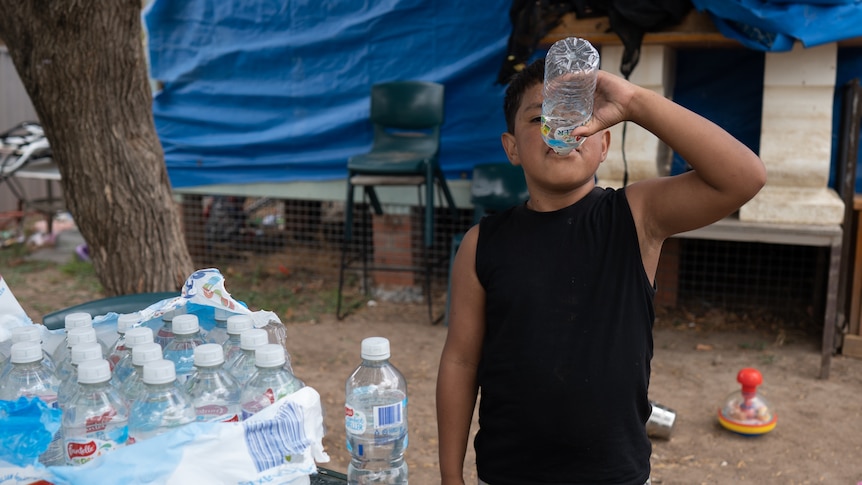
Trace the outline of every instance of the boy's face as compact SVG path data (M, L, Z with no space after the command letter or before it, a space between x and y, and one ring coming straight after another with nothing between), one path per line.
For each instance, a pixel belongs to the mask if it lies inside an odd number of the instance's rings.
M606 129L587 138L580 147L563 156L556 154L544 141L541 134L542 84L540 83L527 89L515 117L514 134L506 133L502 135L503 146L511 163L522 166L528 181L540 184L549 190L560 190L569 191L585 183L592 181L600 163L606 159L610 135Z

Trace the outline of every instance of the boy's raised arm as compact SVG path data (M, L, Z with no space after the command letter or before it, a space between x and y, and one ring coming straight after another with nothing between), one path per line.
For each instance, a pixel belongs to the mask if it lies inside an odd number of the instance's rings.
M732 213L749 200L762 188L766 180L766 170L760 158L726 131L707 119L650 90L639 87L611 74L600 72L596 93L596 106L589 130L596 131L625 120L634 122L651 132L687 161L694 170L677 176L656 178L638 182L627 188L627 196L636 220L640 222L642 235L656 241L661 241L672 235L708 225Z

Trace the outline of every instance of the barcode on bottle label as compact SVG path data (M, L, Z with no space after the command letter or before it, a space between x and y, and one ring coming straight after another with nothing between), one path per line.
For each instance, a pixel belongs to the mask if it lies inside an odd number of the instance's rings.
M400 425L403 421L402 402L398 402L393 404L385 406L373 406L374 422L374 428L380 428L396 425Z

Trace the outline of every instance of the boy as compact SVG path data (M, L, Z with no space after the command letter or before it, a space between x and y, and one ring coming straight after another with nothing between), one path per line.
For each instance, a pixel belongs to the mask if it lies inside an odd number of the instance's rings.
M485 219L466 233L453 267L450 324L438 372L437 405L441 480L444 485L463 484L463 465L476 397L480 388L479 430L474 443L479 481L490 485L525 484L648 484L651 446L644 429L651 410L647 397L652 351L654 279L663 241L672 235L708 225L734 212L761 189L767 176L760 158L715 124L657 94L605 72L598 72L593 118L574 133L586 137L580 148L560 157L543 142L540 131L544 61L540 59L515 76L506 91L504 108L508 128L501 141L511 164L523 166L530 197L525 204ZM693 170L680 175L640 181L618 190L595 187L595 172L608 153L611 126L625 120L635 122L660 138L687 161Z

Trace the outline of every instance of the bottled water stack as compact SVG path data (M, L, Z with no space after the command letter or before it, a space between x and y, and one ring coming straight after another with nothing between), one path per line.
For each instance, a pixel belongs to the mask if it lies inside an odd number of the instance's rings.
M227 338L223 344L224 358L227 366L241 350L240 346L241 342L241 335L244 331L249 330L254 328L253 319L248 315L233 315L227 318L227 328L226 330Z
M149 327L139 326L127 330L124 337L125 344L133 353L136 346L147 344L154 343L154 333ZM113 368L114 382L115 385L121 386L131 373L133 366L133 356L129 354L123 355Z
M88 342L75 345L70 349L70 370L68 376L61 383L58 392L58 401L61 408L66 412L66 405L74 399L75 395L79 388L78 380L79 378L79 368L80 364L87 361L101 359L103 358L101 346L94 342Z
M0 382L0 399L10 401L15 400L22 396L31 397L38 397L50 407L59 408L58 394L60 385L60 381L57 376L42 365L43 353L41 345L35 342L20 342L12 345L10 359L12 368ZM60 430L54 436L48 448L38 459L44 466L63 465L64 459L62 431Z
M42 344L41 331L38 325L25 325L27 326L16 327L11 330L11 344L24 341L30 341ZM42 364L50 370L56 373L57 369L53 359L47 351L46 352L43 347L43 357ZM8 365L3 368L3 374L11 369L11 362L6 361ZM2 374L0 374L0 379L2 379Z
M542 122L541 130L544 141L559 155L566 155L583 143L583 138L574 135L572 131L588 121L592 115L595 87L598 74L600 57L598 52L586 39L570 37L553 43L545 58L545 77L543 87Z
M139 315L136 313L120 314L117 319L117 331L118 337L107 353L106 357L112 369L116 366L121 359L130 353L130 348L126 345L125 338L126 332L134 327L139 322Z
M242 387L245 385L256 371L255 362L256 355L255 351L258 347L268 344L268 339L266 331L262 329L250 329L241 334L240 352L235 354L233 359L226 364L227 368L236 379Z
M81 362L78 366L78 382L79 390L65 406L62 423L65 461L66 465L82 465L101 455L126 446L129 434L128 428L129 408L116 389L110 382L112 375L109 362L100 358Z
M220 345L213 343L208 343L194 348L194 362L195 370L186 383L186 389L192 401L195 411L197 421L209 421L230 422L239 421L241 413L240 402L241 388L233 376L223 367L224 361L223 350Z
M171 431L195 421L195 412L190 398L184 389L177 384L175 368L173 361L162 359L145 364L143 368L143 381L145 388L143 395L132 403L129 425L130 439L132 443L146 439Z
M199 346L205 343L200 331L199 321L197 316L193 314L183 314L175 317L172 321L174 338L164 349L163 353L165 359L174 362L177 381L181 384L185 383L194 370L194 349Z
M255 364L256 370L242 389L242 412L244 420L263 409L273 404L278 400L304 387L304 383L295 377L285 366L285 355L284 348L278 344L267 343L255 349Z
M162 347L151 340L150 342L136 345L132 348L131 365L131 370L125 378L119 385L119 390L121 395L131 407L133 402L142 396L145 390L143 379L143 368L147 363L163 359Z
M388 340L379 336L363 339L361 346L361 363L346 381L345 421L347 450L351 453L351 460L348 466L348 483L352 485L377 484L403 485L408 483L408 471L404 455L408 439L407 402L407 386L404 377L390 362L390 345Z

